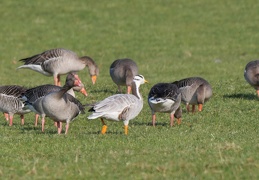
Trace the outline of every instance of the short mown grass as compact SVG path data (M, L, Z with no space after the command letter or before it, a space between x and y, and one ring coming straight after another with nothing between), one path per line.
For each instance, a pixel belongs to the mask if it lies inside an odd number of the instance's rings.
M258 59L259 53L258 11L259 4L256 0L246 1L211 1L201 0L193 1L145 0L122 1L118 0L104 1L84 0L76 1L37 1L21 0L16 2L4 0L0 4L1 19L0 38L0 85L15 84L31 87L43 84L53 83L53 78L28 70L15 70L21 64L18 60L41 52L48 49L61 47L73 50L81 56L87 55L93 58L101 69L96 85L92 85L88 74L85 70L78 72L89 93L88 98L77 93L77 98L84 104L96 102L115 93L117 88L109 76L109 66L116 58L131 58L137 62L140 71L150 83L140 87L145 103L140 115L129 123L129 136L123 135L123 123L107 122L108 130L106 135L100 135L101 125L100 120L87 120L88 113L82 114L70 124L70 129L68 135L58 135L52 120L47 120L45 133L40 132L40 127L34 127L34 114L25 115L25 126L20 125L19 116L15 116L14 125L10 128L2 115L0 126L0 179L194 179L258 179L259 156L258 101L255 90L246 83L243 76L244 67L251 60ZM213 88L213 97L205 104L202 113L187 113L183 104L183 119L181 126L169 127L169 114L157 114L157 127L150 126L151 114L147 101L148 92L153 85L159 82L170 82L192 76L200 76L208 80Z

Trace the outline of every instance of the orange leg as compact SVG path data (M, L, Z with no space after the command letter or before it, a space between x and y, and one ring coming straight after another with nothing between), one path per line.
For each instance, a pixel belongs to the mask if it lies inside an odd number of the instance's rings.
M69 127L69 123L66 123L66 127L65 134L69 133L68 132Z
M56 75L58 76L54 76L54 84L57 86L61 86L60 77L60 75Z
M38 120L39 116L38 114L35 114L35 128L38 124Z
M257 94L258 98L259 96L259 90L256 90Z
M203 105L204 104L198 104L198 111L202 111Z
M9 124L9 126L12 126L13 124L13 115L9 115L9 121L10 119Z
M129 134L128 133L128 125L125 125L124 128L125 135Z
M58 121L57 122L58 134L61 134L62 128L62 122Z
M155 127L156 119L156 115L154 114L152 114L152 123L153 127Z
M101 132L101 134L105 134L107 130L107 126L102 118L101 117L102 124L103 124Z
M181 118L178 118L177 120L177 124L180 125L181 123Z
M9 121L9 114L7 113L3 113L5 117L6 121Z
M42 132L44 132L45 120L45 118L43 116L41 121L42 125Z

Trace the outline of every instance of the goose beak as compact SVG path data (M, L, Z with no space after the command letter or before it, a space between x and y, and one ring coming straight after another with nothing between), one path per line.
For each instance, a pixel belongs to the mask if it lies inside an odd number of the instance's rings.
M146 80L143 82L148 83L148 81Z
M88 96L87 92L86 92L85 88L82 88L80 91L83 95Z
M91 77L93 85L94 84L95 84L97 77L98 76L94 75L92 76Z

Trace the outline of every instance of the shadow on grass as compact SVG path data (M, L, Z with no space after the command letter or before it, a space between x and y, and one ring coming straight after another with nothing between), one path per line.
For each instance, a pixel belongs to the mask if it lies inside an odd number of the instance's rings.
M103 90L92 90L91 93L99 93L112 94L116 94L117 92L106 89L101 89Z
M258 100L258 97L254 94L248 94L236 93L238 94L223 95L224 98L228 98L239 99L254 100Z
M132 122L131 124L135 126L153 126L152 122ZM170 123L164 122L156 122L156 126L168 126L169 124Z

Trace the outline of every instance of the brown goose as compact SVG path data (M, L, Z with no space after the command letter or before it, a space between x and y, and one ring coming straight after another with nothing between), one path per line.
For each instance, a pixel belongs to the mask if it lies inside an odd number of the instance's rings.
M127 86L127 92L129 95L131 91L131 87L133 80L133 79L138 73L138 69L137 65L133 60L129 59L118 59L113 62L110 67L110 75L113 81L118 87L118 90L121 94L121 87L119 86Z
M244 76L246 80L250 85L254 87L257 93L258 98L259 96L259 60L254 60L256 61L252 61L247 64L245 68L244 75Z
M108 97L105 99L95 104L89 111L90 111L94 112L89 116L88 115L88 119L93 119L100 118L103 124L101 132L103 134L105 134L107 129L107 125L105 124L104 119L110 120L113 121L123 121L124 125L124 132L127 136L128 132L128 127L129 121L133 119L139 114L143 107L143 100L139 92L139 86L144 83L147 82L142 75L136 75L133 80L132 87L132 94L118 94Z
M182 111L180 106L181 100L181 95L180 91L176 85L175 84L167 83L158 83L151 88L148 97L148 103L151 109L152 113L152 122L153 126L155 126L156 120L156 112L169 113L170 113L170 125L173 126L174 124L174 117L176 117L177 118L178 126L181 122Z
M189 104L193 105L192 106L192 112L195 112L195 105L198 105L198 111L202 111L203 104L208 100L209 100L212 95L212 89L210 84L204 79L200 77L192 77L188 78L173 82L173 84L176 84L179 89L181 93L181 98L182 102L186 104L186 108L188 112L190 111Z
M81 81L78 76L74 73L69 73L67 78L66 83L59 91L53 92L50 93L43 97L41 101L40 100L41 105L40 105L44 114L42 114L42 128L44 129L45 116L46 116L57 122L58 132L58 134L60 134L62 130L62 122L66 122L66 127L65 134L67 134L69 127L69 123L76 117L81 113L84 113L84 108L82 104L76 99L72 96L66 92L70 89L75 86L79 86L81 85Z
M77 54L72 51L66 49L60 48L56 48L58 49L53 49L45 51L39 54L26 58L19 60L25 63L24 64L24 65L18 67L17 69L25 68L33 70L47 76L53 76L54 78L54 84L58 86L60 86L61 85L60 80L60 75L62 75L66 74L70 72L75 72L79 71L83 69L87 66L92 80L92 83L95 84L98 73L99 75L99 70L95 62L89 57L88 56L78 57Z
M24 104L21 99L20 101L20 97L26 90L26 88L16 85L7 85L5 86L0 86L0 111L4 113L5 115L6 120L9 120L9 126L12 126L13 124L13 118L14 114L19 114L21 118L21 123L23 126L24 122L24 114L28 113L31 111L27 109L24 109Z
M62 87L53 85L47 84L46 85L42 85L32 88L26 90L22 97L22 98L25 102L25 107L36 113L35 120L35 125L36 127L38 123L38 119L39 115L42 117L44 113L41 104L41 102L44 96L52 92L55 92L61 90L61 88ZM79 91L86 96L87 96L86 92L84 88L83 84L80 86L71 88L66 92L74 97L75 97L75 95L74 91ZM42 128L42 131L44 131L44 125ZM67 78L69 77L68 75Z

